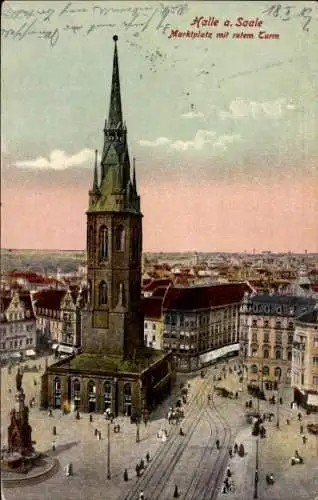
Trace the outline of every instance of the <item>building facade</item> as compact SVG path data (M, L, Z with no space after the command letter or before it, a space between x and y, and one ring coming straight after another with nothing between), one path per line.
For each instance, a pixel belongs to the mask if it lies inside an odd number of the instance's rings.
M76 347L81 347L81 311L86 298L86 290L76 288L71 291L70 287L67 291L63 290L45 290L33 294L33 302L36 319L36 325L38 333L48 341L52 345L60 343Z
M144 341L146 346L159 350L163 350L163 315L162 313L163 297L148 297L143 299L144 321Z
M6 361L14 360L18 361L21 360L26 356L32 356L36 354L37 345L36 324L31 298L29 293L22 293L16 292L12 297L2 294L1 299L0 322L0 359Z
M89 192L89 206L87 212L87 272L88 294L87 303L82 312L82 353L76 356L72 356L49 367L42 379L42 406L58 407L66 403L71 407L77 407L84 411L102 411L107 407L111 407L115 415L122 414L129 415L133 418L140 418L142 412L151 410L169 391L174 377L174 366L172 354L145 348L144 343L144 318L141 300L142 220L136 177L135 160L133 164L132 175L128 149L127 130L122 113L117 46L117 36L113 36L115 44L109 113L104 128L104 142L100 170L98 166L96 153L92 188Z
M316 307L314 310L304 314L296 319L293 348L292 365L292 386L294 389L294 395L295 401L308 408L318 411L318 310Z
M167 290L163 304L164 327L163 342L164 349L173 351L178 371L191 371L207 365L214 360L214 351L222 347L236 344L239 352L239 310L245 291L252 291L246 283L227 283L229 284L185 287L170 286Z
M313 299L284 295L257 294L245 294L241 307L240 322L241 354L245 369L246 378L249 383L256 384L260 383L264 384L266 389L270 389L278 383L290 385L291 381L291 372L292 354L294 338L295 320L298 316L314 306L315 302Z

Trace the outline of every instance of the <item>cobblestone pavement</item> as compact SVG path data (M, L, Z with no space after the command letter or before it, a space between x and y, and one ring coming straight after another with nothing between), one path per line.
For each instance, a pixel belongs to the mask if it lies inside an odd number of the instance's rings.
M156 435L159 430L168 426L165 417L168 407L177 399L174 393L153 415L147 427L140 425L140 442L136 444L136 425L132 425L126 417L117 418L115 422L121 425L121 433L115 434L111 425L111 480L107 480L106 470L107 430L107 423L102 415L94 415L92 424L87 414L81 414L81 420L76 420L73 414L63 416L61 411L55 410L51 418L36 407L30 410L30 423L33 429L33 439L37 442L36 449L58 458L62 466L57 474L42 484L20 488L4 490L5 500L40 500L44 499L73 500L123 500L136 483L135 465L148 452L152 458L166 444L158 440ZM267 438L259 441L259 499L286 500L314 500L317 495L317 475L313 472L317 462L318 439L308 434L308 442L303 446L296 411L290 409L290 390L281 389L284 405L279 407L280 429L276 427L276 408L266 402L260 402L260 411L273 411L275 417L271 423L266 422ZM244 444L246 454L243 459L235 455L228 462L233 473L234 492L226 495L219 493L218 500L228 495L234 500L243 500L253 498L256 446L256 438L251 435L251 426L246 423L245 414L245 400L250 399L243 386L238 400L215 397L216 407L232 428L232 446L235 442ZM174 481L179 482L180 498L192 498L196 500L208 500L192 493L187 495L186 477L197 467L196 456L200 457L206 442L204 437L209 433L209 425L203 418L197 433L178 467L167 483L162 500L173 498ZM16 369L8 376L5 367L1 372L1 430L2 444L6 444L10 410L14 403L15 379ZM23 383L27 404L33 395L38 402L39 382L35 387L34 380L39 381L41 374L24 373ZM232 390L239 390L240 386L236 373L217 383ZM304 458L304 465L290 466L290 460L296 448ZM74 465L74 476L67 479L63 473L63 466L71 461ZM190 391L194 394L201 382L200 376L193 376ZM268 472L273 472L277 480L272 487L266 484L265 477ZM304 428L317 417L307 416L302 410ZM98 441L94 435L95 427L102 431L102 440ZM124 482L123 474L125 468L128 469L129 482ZM56 443L56 453L51 452L53 439ZM57 429L57 435L53 438L52 430L54 424ZM168 430L177 433L177 426L170 426ZM41 363L44 370L44 360L37 360L35 364ZM288 417L291 421L290 425L285 424ZM219 373L211 368L211 373ZM147 466L150 468L155 459ZM12 392L8 393L10 387Z

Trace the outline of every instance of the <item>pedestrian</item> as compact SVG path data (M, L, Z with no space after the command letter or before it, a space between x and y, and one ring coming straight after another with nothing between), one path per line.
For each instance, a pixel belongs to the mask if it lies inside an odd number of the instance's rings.
M99 431L98 434L98 440L101 440L101 431Z
M92 414L90 414L89 418L90 424L93 420L93 418Z
M139 500L144 500L144 495L143 491L141 491L139 496Z
M236 442L234 445L234 453L237 453L238 451L238 446Z
M52 451L54 452L56 449L56 445L54 440L53 439L52 446Z
M303 429L303 425L300 425L300 434L303 434L304 430Z
M56 426L53 426L52 434L55 435L56 435Z
M94 436L96 437L98 434L98 430L96 427L94 431Z
M140 477L140 471L139 464L136 464L135 471L136 469L136 476L139 477Z
M128 479L128 472L126 468L124 471L124 481L126 481L127 483Z
M233 452L232 451L232 447L230 447L229 450L229 454L230 458L232 458Z
M298 421L301 422L302 421L302 417L301 413L298 413Z
M227 466L227 476L228 478L231 477L232 473L231 474L230 466Z
M175 484L174 495L173 493L173 498L178 498L179 496L178 486L176 485Z
M306 444L307 438L304 434L302 437L303 443L304 444Z
M146 456L146 460L148 464L150 461L150 456L149 452L147 452Z

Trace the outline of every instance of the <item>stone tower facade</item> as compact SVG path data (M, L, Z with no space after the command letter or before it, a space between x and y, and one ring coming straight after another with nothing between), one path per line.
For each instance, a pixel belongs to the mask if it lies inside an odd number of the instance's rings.
M137 192L135 161L131 170L127 139L127 130L122 114L117 44L116 34L113 38L115 44L114 48L112 80L109 112L104 129L104 143L100 167L98 169L97 150L95 156L93 185L89 193L89 207L87 213L87 230L88 306L83 318L83 351L89 353L119 354L126 358L132 358L143 345L143 318L141 304L142 224L142 214L140 210L140 198Z

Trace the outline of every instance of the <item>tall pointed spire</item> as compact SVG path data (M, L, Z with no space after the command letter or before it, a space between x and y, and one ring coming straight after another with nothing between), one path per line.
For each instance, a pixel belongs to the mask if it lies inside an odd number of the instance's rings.
M98 150L95 150L95 160L94 171L93 186L93 190L94 192L98 191L98 175L97 171L98 157Z
M112 82L111 91L110 104L108 120L108 126L112 127L117 128L118 124L122 124L123 122L121 100L120 85L119 72L118 59L117 48L117 44L118 36L114 34L113 39L115 43L114 49L113 64Z

